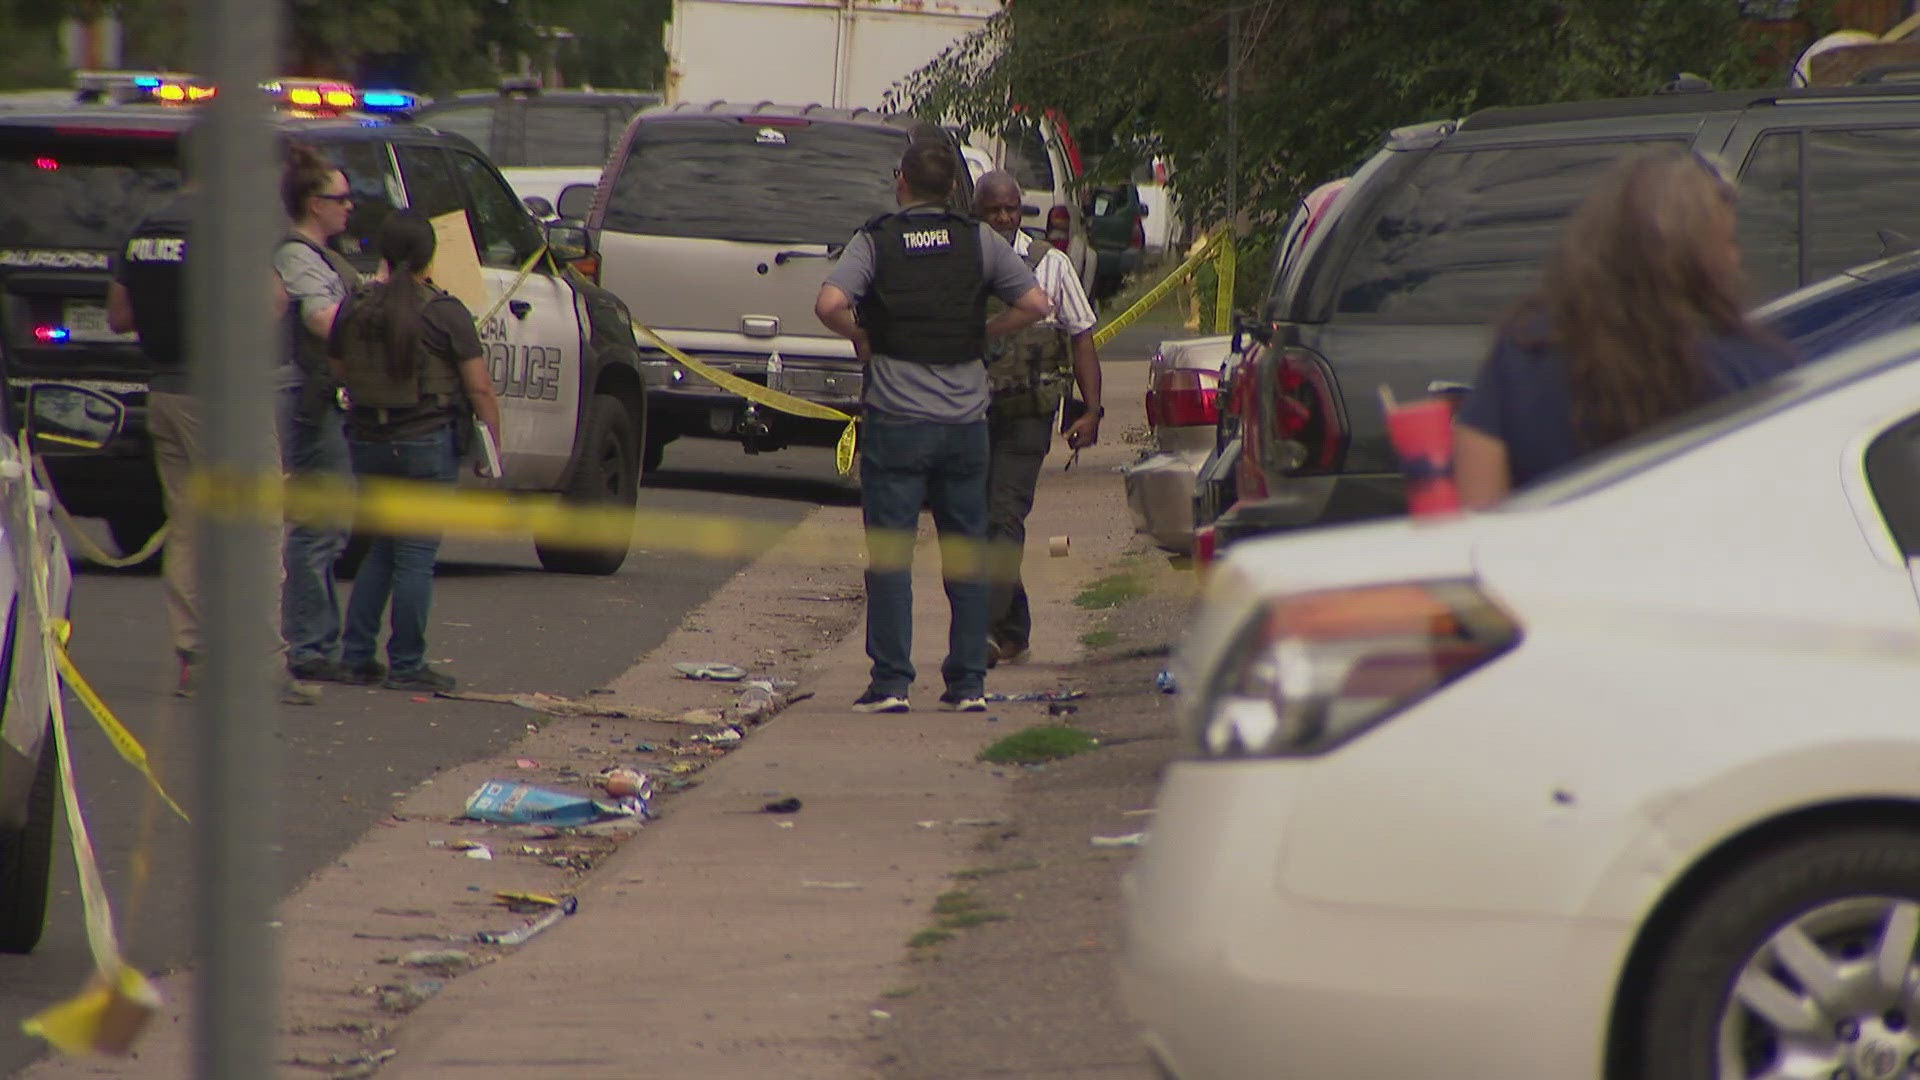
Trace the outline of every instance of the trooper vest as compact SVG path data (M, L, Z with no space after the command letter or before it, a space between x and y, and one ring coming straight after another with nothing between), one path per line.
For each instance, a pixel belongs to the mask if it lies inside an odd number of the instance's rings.
M1073 371L1069 335L1057 326L1036 324L989 342L987 355L989 387L992 394L992 410L1005 417L1049 416L1058 408ZM1045 241L1029 238L1029 250L1023 259L1035 273L1052 246ZM989 316L1007 309L996 297L989 301Z
M354 407L394 411L393 421L452 410L464 398L455 360L428 352L423 335L415 338L412 374L398 378L388 372L385 311L378 298L383 285L371 282L358 288L351 298L339 333L345 386ZM427 306L447 293L421 282L416 299L423 325Z
M875 264L872 286L857 308L861 323L867 332L874 352L895 359L930 365L948 365L980 360L984 356L987 288L982 262L979 224L970 218L945 210L938 213L892 214L875 218L863 228L873 245Z
M302 412L316 412L333 398L334 383L327 363L325 339L310 332L305 324L298 303L293 303L288 310L286 333L290 357L303 376ZM318 253L341 279L351 294L362 280L357 270L343 255L291 229L283 238L282 244L298 243Z

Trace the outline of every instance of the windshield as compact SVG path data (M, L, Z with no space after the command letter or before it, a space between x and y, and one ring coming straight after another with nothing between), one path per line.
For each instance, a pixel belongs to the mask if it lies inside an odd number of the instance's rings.
M768 124L727 118L644 121L634 133L631 149L614 184L604 220L605 229L634 234L775 243L843 244L871 218L894 209L893 170L906 146L904 131L780 119Z
M1906 348L1894 349L1877 344L1847 350L1802 365L1750 389L1718 399L1586 458L1565 473L1532 484L1499 506L1501 510L1519 510L1556 505L1596 491L1748 425L1866 377L1906 363L1920 353L1920 334L1905 337Z
M170 138L62 134L46 129L18 129L0 133L0 190L7 193L0 206L0 243L19 248L116 249L141 216L180 185L180 173L175 160L175 142Z

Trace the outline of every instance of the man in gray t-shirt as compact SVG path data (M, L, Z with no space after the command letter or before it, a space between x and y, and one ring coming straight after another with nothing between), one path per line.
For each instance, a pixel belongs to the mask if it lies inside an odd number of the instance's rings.
M945 143L929 140L911 144L896 171L897 213L872 221L851 240L819 293L815 313L830 330L850 339L866 367L860 440L863 519L867 530L867 650L872 663L869 688L852 706L858 712L905 712L915 672L911 659L912 600L910 567L920 508L930 503L942 539L961 538L973 544L944 566L951 615L942 709L984 712L989 599L981 555L987 532L988 386L983 350L986 336L1015 332L1047 316L1051 305L1028 267L994 231L945 207L960 163ZM1010 307L988 321L984 301L990 292Z

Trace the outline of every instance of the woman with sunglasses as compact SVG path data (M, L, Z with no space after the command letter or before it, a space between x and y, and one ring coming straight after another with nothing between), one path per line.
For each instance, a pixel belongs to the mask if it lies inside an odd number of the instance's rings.
M1636 156L1618 166L1573 215L1540 289L1507 320L1457 419L1455 475L1462 502L1471 509L1495 505L1512 489L1715 398L1755 385L1792 365L1789 349L1745 317L1740 253L1736 236L1735 189L1716 164L1696 154L1671 150Z
M326 363L325 342L339 307L360 280L355 268L330 244L346 230L353 205L349 182L344 172L315 148L297 143L290 146L280 191L291 224L273 259L289 295L288 355L282 369L279 417L285 471L293 475L343 477L351 473L343 416ZM282 623L291 671L300 679L339 681L342 626L334 566L348 539L343 529L302 524L291 527L286 542Z

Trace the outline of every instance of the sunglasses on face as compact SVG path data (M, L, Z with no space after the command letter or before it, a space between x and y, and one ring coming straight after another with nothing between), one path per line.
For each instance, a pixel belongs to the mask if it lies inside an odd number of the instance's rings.
M352 201L352 196L350 192L348 193L332 194L316 194L312 197L330 201L344 203Z

